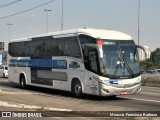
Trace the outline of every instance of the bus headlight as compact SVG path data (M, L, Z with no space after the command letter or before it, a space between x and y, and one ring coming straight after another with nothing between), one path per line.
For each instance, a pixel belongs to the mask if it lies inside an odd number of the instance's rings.
M139 77L136 82L138 85L141 81L141 79Z
M107 80L102 80L101 83L109 86L110 85L112 84Z

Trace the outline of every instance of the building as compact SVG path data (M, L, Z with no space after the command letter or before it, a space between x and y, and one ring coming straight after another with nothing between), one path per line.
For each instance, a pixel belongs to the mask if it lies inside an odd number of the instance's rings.
M3 65L7 65L7 58L8 52L7 51L3 51L2 54L2 63Z
M147 55L145 58L145 54L143 50L139 49L139 57L141 61L145 60L146 58L149 59L150 59L151 52L148 46L143 46L146 52L146 56Z

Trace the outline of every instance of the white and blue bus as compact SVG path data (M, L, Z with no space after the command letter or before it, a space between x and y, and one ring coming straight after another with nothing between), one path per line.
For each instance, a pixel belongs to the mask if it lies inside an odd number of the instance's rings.
M19 83L23 88L27 85L49 88L73 92L75 96L80 97L83 93L88 94L100 96L115 96L119 95L139 93L141 90L141 82L139 57L138 56L137 47L134 42L133 38L126 34L116 31L110 30L94 29L80 29L63 31L50 33L33 37L22 39L14 40L9 43L9 60L8 64L9 68L9 81L15 83Z

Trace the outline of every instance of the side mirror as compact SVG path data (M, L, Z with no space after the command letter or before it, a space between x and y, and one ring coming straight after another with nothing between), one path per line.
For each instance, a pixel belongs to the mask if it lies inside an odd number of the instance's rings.
M103 51L102 47L100 47L98 46L99 58L101 58L102 60L103 56Z
M136 46L136 50L138 48L143 50L145 54L145 59L147 59L147 54L146 50L143 46L137 45Z
M85 44L86 48L87 46L90 47L95 48L97 50L99 58L102 59L103 57L103 51L102 46L101 46L94 44Z

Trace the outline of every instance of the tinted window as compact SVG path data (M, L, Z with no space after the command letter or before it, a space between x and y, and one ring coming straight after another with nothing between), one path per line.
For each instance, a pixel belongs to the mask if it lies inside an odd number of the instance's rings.
M81 57L80 49L77 37L70 37L66 38L62 38L65 39L64 55L75 57Z
M48 44L48 41L53 41L53 37L41 37L39 38L33 38L32 41L28 41L20 42L10 43L9 46L9 54L14 57L30 57L28 56L35 58L40 58L48 56L49 53L50 55L50 46Z
M90 70L96 73L98 73L98 64L97 66L98 61L96 60L98 60L97 55L97 51L95 50L91 50L93 51L89 51L89 56L88 54L89 60L89 66Z
M96 43L96 42L95 38L85 35L79 35L79 39L81 44L88 43Z
M85 54L84 52L85 50L85 45L83 44L88 43L96 44L94 43L96 43L96 39L87 35L82 35L82 34L78 36L81 44L83 54ZM85 56L86 55L84 55L84 56ZM85 59L85 58L84 57L84 59Z
M32 41L28 41L20 42L10 43L9 46L9 54L14 57L19 57L17 56L26 57L37 58L41 59L40 58L44 59L45 58L51 58L53 56L68 56L77 57L81 57L81 54L79 45L77 37L73 37L59 38L55 38L55 39L51 36L47 37L33 38Z
M43 38L45 39L43 40L38 40L32 41L32 46L31 44L32 48L32 51L35 51L31 54L32 58L36 57L34 58L51 58L53 56L59 56L63 55L62 50L60 48L60 43L56 42L56 40L52 38L52 39Z
M22 43L21 42L17 42L15 43L10 43L9 46L9 54L12 56L16 57L22 54L21 47L22 49Z

